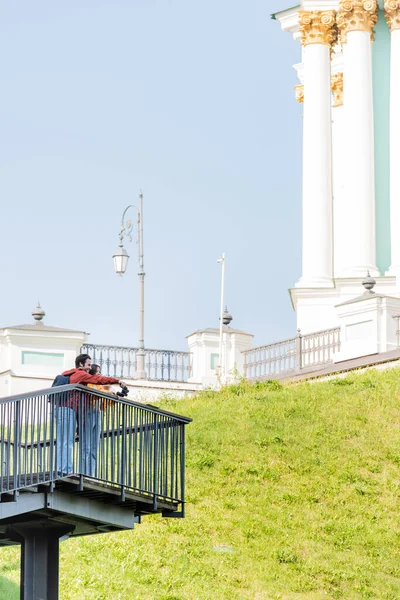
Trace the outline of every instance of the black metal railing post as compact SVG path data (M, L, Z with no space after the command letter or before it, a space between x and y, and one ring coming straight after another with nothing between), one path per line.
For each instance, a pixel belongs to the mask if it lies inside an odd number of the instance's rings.
M21 429L20 420L20 403L18 400L15 404L14 438L13 457L13 469L14 489L18 491L19 485L19 462L20 440L20 427Z
M49 459L49 463L50 481L53 482L54 476L55 471L56 471L54 462L54 458L55 452L54 452L56 440L54 434L54 423L55 419L54 404L50 408L50 436ZM53 483L50 484L53 486Z
M124 403L121 410L122 414L121 423L122 436L121 445L121 470L120 474L121 496L121 500L124 501L125 499L125 481L126 459L126 434L127 436L126 429L126 407Z
M158 415L154 415L154 424L153 441L154 445L153 462L153 510L157 510L158 474L158 423L159 423L158 419Z
M185 429L183 425L180 426L181 434L180 459L180 470L181 488L180 492L181 498L181 513L182 519L185 515Z

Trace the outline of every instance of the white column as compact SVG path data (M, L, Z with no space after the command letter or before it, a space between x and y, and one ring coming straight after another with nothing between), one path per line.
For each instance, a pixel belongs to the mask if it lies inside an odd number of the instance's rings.
M333 107L332 110L332 142L333 184L333 223L334 241L333 246L334 250L333 255L334 277L338 277L341 272L346 259L343 242L347 234L346 226L347 220L347 211L344 184L345 162L344 157L346 146L346 138L344 126L343 83L343 67L341 64L341 70L335 73L332 77Z
M346 136L346 174L345 178L347 219L344 228L346 235L343 241L345 261L341 275L345 277L364 277L369 269L371 275L380 275L376 265L375 199L373 109L372 66L372 52L371 41L372 31L377 19L377 5L375 0L363 3L358 0L346 0L341 2L338 19L343 47L344 67L344 109Z
M302 260L302 275L296 287L332 287L333 266L332 247L332 165L331 138L331 89L330 66L330 50L334 35L335 16L333 11L315 11L309 12L299 11L300 28L302 35L304 71L303 159L303 237Z
M400 2L397 0L385 0L385 14L391 33L391 37L390 110L390 220L391 242L391 265L388 274L397 276L397 292L400 293Z

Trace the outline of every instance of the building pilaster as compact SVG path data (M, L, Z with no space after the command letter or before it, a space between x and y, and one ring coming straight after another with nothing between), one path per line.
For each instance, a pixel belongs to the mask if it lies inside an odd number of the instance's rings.
M396 283L397 293L400 293L400 234L399 230L400 218L400 106L400 2L397 0L385 0L384 6L386 19L391 33L390 100L390 220L391 242L391 265L388 274L392 275L396 275Z

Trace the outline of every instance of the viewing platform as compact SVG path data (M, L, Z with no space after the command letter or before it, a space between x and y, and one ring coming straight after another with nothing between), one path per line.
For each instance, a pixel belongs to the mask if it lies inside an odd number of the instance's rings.
M166 517L184 517L185 427L191 419L104 393L96 389L78 385L66 385L2 399L0 403L0 545L21 544L21 597L25 600L53 600L58 598L58 584L59 538L131 529L144 514L159 513Z

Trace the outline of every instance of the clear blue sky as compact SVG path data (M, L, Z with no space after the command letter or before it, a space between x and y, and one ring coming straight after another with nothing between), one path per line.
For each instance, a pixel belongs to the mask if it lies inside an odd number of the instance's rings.
M126 246L132 258L125 278L114 275L111 255L117 246L121 213L143 187L145 204L146 347L186 349L185 336L199 328L219 325L220 266L215 262L223 250L227 255L226 302L235 319L231 325L255 334L257 345L285 338L295 333L295 319L287 290L300 276L301 213L300 196L302 110L295 102L293 89L296 79L292 64L300 60L300 47L270 19L270 13L288 7L287 0L201 0L71 0L67 2L20 0L0 0L0 187L1 209L0 262L1 283L0 326L30 322L31 310L39 299L47 313L46 324L87 330L94 342L137 345L138 292L135 243Z

